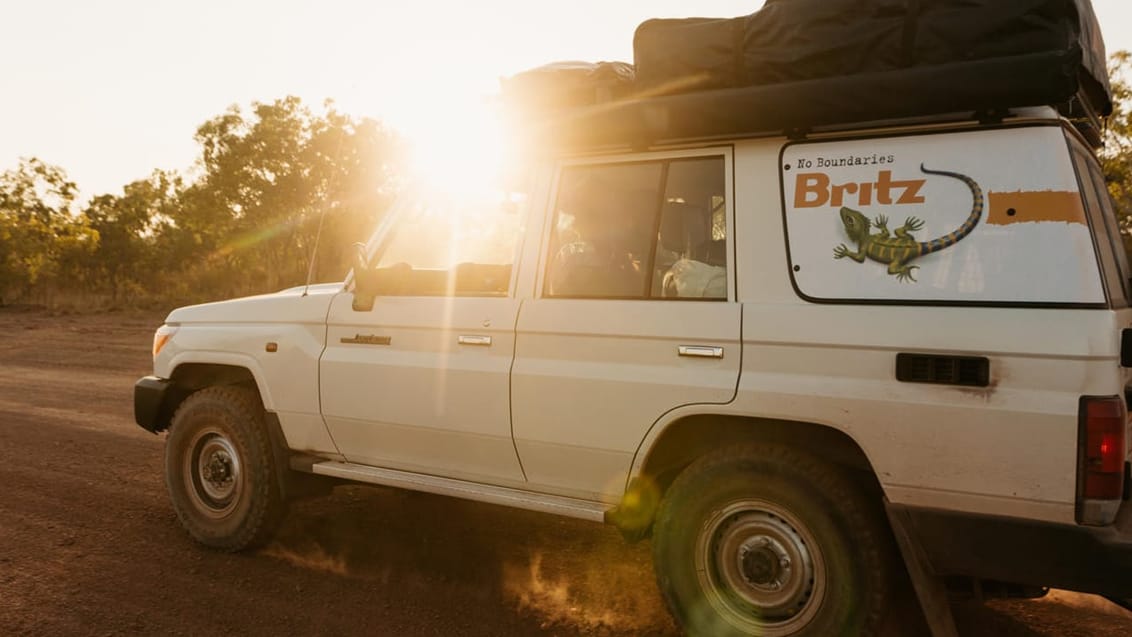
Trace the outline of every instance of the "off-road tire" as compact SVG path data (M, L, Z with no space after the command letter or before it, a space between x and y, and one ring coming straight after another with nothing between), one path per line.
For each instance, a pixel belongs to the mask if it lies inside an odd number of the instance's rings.
M196 391L182 402L173 417L165 448L165 479L174 510L182 525L195 540L211 548L233 552L262 545L272 537L286 511L286 503L281 493L268 433L264 423L264 410L255 392L238 386L216 386ZM206 481L203 476L215 477L226 467L228 480ZM208 457L219 463L202 469Z
M672 614L689 635L719 637L737 635L829 637L840 635L874 635L881 625L893 571L892 535L881 521L879 505L866 497L848 472L808 454L781 445L752 443L721 450L695 461L678 476L663 498L654 527L653 554L659 587ZM791 593L783 606L760 603L781 590ZM775 566L780 560L791 568ZM763 566L771 563L770 575Z

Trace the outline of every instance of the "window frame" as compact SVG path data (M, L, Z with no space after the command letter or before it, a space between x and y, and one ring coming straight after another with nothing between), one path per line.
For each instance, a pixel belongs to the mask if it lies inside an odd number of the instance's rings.
M1099 160L1081 141L1067 131L1066 136L1072 165L1078 180L1081 204L1086 214L1094 245L1094 251L1098 264L1098 271L1102 278L1104 291L1110 308L1119 309L1130 307L1132 287L1130 265L1125 254L1119 223Z
M474 292L460 292L453 290L452 293L436 294L411 293L407 294L378 294L379 298L383 296L390 296L398 298L516 298L520 266L526 237L529 231L529 217L532 208L533 182L528 176L528 186L521 201L517 203L518 226L517 233L511 252L512 256L507 291L500 293ZM368 264L376 264L396 237L402 222L413 214L413 205L406 205L416 200L410 196L407 201L395 203L373 233L364 250ZM352 268L344 290L352 293L356 291L356 276ZM447 271L451 274L455 266Z
M714 303L735 302L736 298L735 209L735 198L733 145L721 145L691 149L569 158L555 162L553 183L547 203L544 226L540 242L538 275L535 284L536 298L554 300L661 302L701 302ZM564 172L573 168L648 163L663 163L659 197L664 198L668 185L668 168L672 161L722 158L725 202L724 207L727 294L725 298L679 297L652 297L643 290L641 296L608 296L552 295L548 290L551 266L555 255L551 254L558 218L558 203L561 193ZM658 239L653 238L649 252L650 265L654 270ZM654 234L658 234L661 220L658 209L654 219ZM645 285L651 285L652 274L646 277Z

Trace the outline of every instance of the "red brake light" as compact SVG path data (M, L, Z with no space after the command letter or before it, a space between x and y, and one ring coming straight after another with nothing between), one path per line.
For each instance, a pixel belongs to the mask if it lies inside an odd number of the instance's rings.
M1123 399L1119 397L1087 397L1082 399L1078 477L1079 483L1079 510L1092 508L1089 501L1120 501L1124 491L1125 438L1127 414ZM1106 524L1112 522L1101 520L1080 520L1085 523Z

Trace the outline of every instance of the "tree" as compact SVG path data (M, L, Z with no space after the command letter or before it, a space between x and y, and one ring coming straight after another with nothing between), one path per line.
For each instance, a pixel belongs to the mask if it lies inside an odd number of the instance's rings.
M5 299L17 298L30 299L38 293L46 300L54 286L69 286L75 278L82 276L81 263L97 245L98 235L85 222L83 217L72 212L76 191L76 185L68 180L63 170L34 158L21 160L16 168L0 174L0 295Z
M152 289L157 281L156 274L162 271L163 259L158 259L157 242L161 230L176 214L184 187L180 176L173 172L156 171L148 178L125 185L122 196L102 195L94 198L82 213L91 227L98 233L99 243L92 256L91 268L100 274L94 288L108 291L112 302L117 302L126 288L138 291Z
M1110 81L1113 93L1114 109L1106 124L1105 146L1099 154L1109 191L1114 203L1126 251L1132 254L1132 86L1128 84L1127 74L1132 61L1132 55L1127 51L1118 51L1111 56L1109 65Z
M295 97L287 97L268 104L254 102L248 114L236 106L199 127L196 138L201 147L201 177L184 191L166 239L180 234L180 245L196 246L192 279L210 291L225 294L276 289L303 283L321 225L322 239L319 278L343 276L350 242L364 239L367 230L388 204L390 180L398 154L396 139L373 120L353 120L327 104L324 115L315 115Z

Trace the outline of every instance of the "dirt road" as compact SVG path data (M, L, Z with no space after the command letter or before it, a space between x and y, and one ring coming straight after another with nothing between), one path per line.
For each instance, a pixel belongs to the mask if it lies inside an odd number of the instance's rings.
M199 548L182 533L168 503L161 475L162 438L143 432L132 423L132 382L149 370L149 343L160 316L118 315L50 317L41 312L0 310L0 634L234 634L511 635L676 635L653 584L647 544L627 547L613 529L579 521L420 494L365 487L339 487L328 497L295 504L277 540L259 553L226 556ZM1094 597L1057 594L1046 600L958 606L957 616L964 635L1075 636L1132 635L1132 616Z

